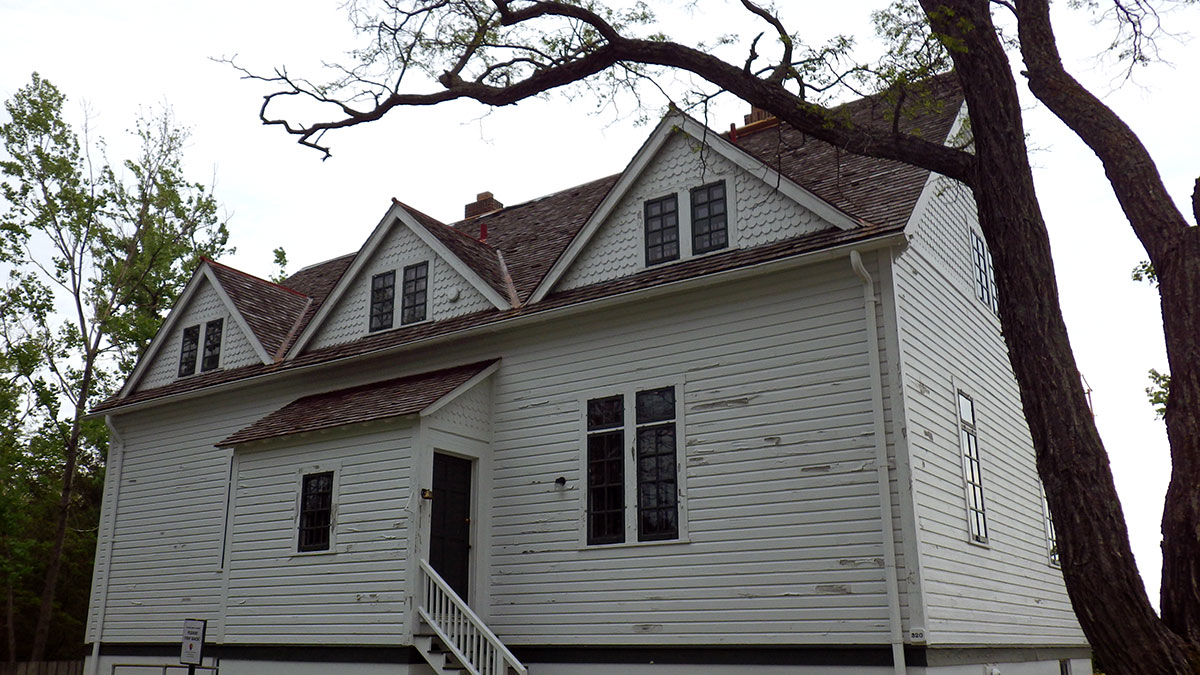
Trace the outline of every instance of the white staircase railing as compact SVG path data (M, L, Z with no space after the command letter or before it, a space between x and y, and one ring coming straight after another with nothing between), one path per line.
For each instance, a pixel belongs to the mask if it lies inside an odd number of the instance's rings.
M471 675L508 675L509 669L521 675L527 675L527 669L425 560L421 558L419 565L421 596L417 610L418 614L442 643Z

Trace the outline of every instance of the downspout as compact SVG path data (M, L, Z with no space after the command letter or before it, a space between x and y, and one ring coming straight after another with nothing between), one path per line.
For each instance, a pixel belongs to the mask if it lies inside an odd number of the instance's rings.
M877 478L880 500L885 569L885 582L888 600L890 638L895 674L900 675L906 674L899 593L890 487L888 460L886 444L882 384L882 371L879 353L877 318L877 301L872 277L863 264L862 257L858 250L851 250L849 257L853 272L863 281L863 297L867 336L867 349L869 362Z
M110 515L104 530L98 533L97 554L99 554L101 544L107 541L107 548L103 560L98 560L99 593L95 629L95 637L92 648L90 675L99 675L99 659L105 618L111 563L113 553L115 525L122 473L125 446L123 440L113 424L111 415L106 415L105 420L110 439L108 455L108 466L106 476L106 484L111 480L112 490L101 506L108 506Z

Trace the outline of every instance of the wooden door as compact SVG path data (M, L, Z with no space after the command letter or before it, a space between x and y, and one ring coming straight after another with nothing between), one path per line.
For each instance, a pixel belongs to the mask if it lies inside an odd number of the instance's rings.
M470 505L472 461L435 452L433 466L433 500L431 517L430 564L465 602L468 598L470 563Z

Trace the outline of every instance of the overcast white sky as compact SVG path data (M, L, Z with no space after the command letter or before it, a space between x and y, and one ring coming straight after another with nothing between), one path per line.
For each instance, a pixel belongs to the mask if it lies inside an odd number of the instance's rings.
M330 136L335 156L325 162L278 129L260 126L256 116L264 89L209 58L234 55L258 71L286 63L293 73L314 74L321 61L336 61L355 38L337 2L296 1L0 0L0 98L7 100L37 70L69 95L68 112L77 122L88 105L94 131L108 140L114 159L127 149L125 134L139 111L169 101L179 121L193 128L187 163L193 179L216 183L216 193L230 216L231 243L239 250L225 262L255 274L270 275L272 248L285 246L292 270L358 249L395 197L449 223L461 217L463 205L484 189L510 205L621 170L651 128L634 124L630 109L594 114L595 104L552 97L488 113L480 106L464 102L391 114L386 120ZM1145 255L1123 219L1095 157L1061 125L1031 103L1027 120L1041 200L1051 232L1063 306L1080 368L1092 388L1098 424L1108 447L1141 572L1156 604L1160 572L1159 523L1169 470L1165 433L1144 396L1148 368L1166 368L1157 295L1151 287L1130 281L1129 272ZM1200 46L1187 44L1200 30L1200 8L1178 11L1166 18L1179 40L1162 42L1164 57L1174 64L1137 70L1134 83L1120 84L1118 71L1094 59L1112 35L1058 4L1060 39L1068 67L1124 116L1154 154L1169 189L1186 213L1193 180L1200 174L1200 127L1194 115L1200 108ZM791 20L815 43L835 31L862 33L870 28L868 3L790 2ZM688 29L687 40L737 30L720 13L732 6L728 0L705 0L703 12L670 23ZM722 130L746 111L739 101L724 101L709 111L710 126Z

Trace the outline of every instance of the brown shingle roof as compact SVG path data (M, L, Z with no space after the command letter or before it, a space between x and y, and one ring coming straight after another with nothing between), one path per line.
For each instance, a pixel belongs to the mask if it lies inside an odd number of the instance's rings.
M474 271L493 289L503 297L508 298L510 294L497 250L493 247L460 230L451 227L397 200L393 200L415 217L426 229L464 263Z
M275 357L283 344L311 302L310 298L300 292L251 275L210 260L206 260L221 285L268 355Z
M303 397L290 403L217 443L217 447L226 447L261 440L419 413L493 364L496 360L491 360Z
M284 281L282 285L305 294L312 300L283 343L280 353L286 353L328 297L331 292L355 258L357 254L352 253L304 268Z

